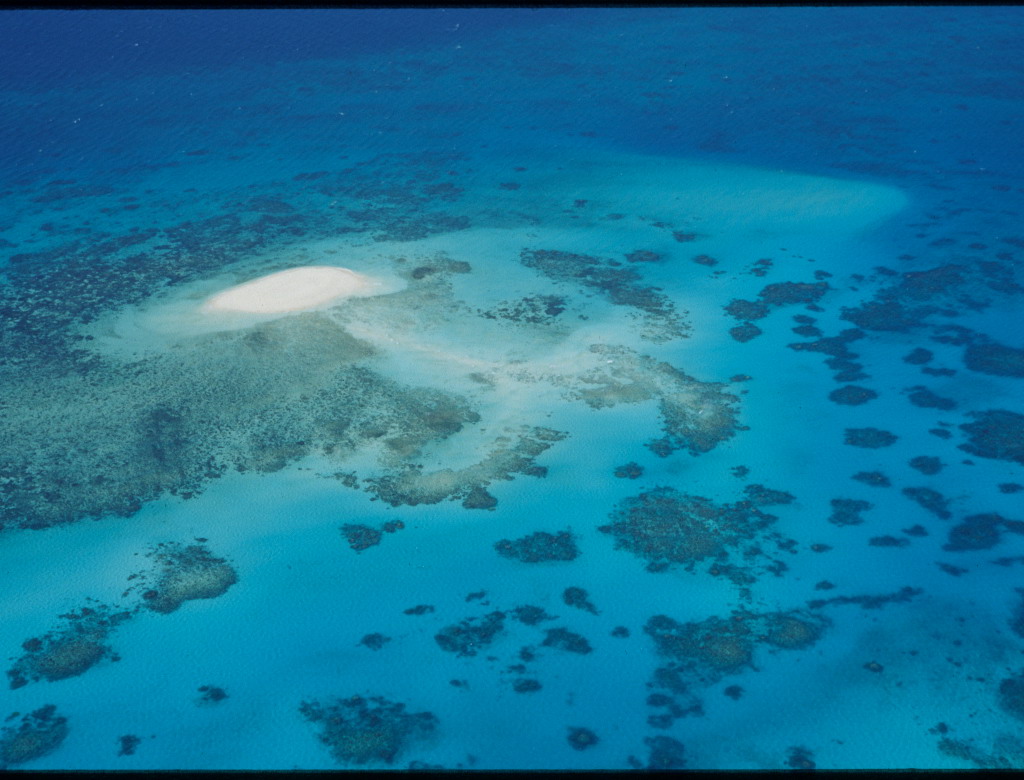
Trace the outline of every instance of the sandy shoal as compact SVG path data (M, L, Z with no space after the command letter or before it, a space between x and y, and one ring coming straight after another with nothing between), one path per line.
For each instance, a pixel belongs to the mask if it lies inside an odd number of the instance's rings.
M326 266L306 266L277 272L228 289L209 298L202 306L204 312L241 312L262 314L300 311L317 307L335 300L356 295L366 294L374 286L369 278L345 268Z

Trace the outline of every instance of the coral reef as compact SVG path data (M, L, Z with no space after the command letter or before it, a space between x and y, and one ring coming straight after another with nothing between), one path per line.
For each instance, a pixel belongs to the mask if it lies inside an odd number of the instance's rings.
M617 261L556 250L523 250L519 256L522 264L558 282L568 283L598 292L615 305L633 307L642 313L644 326L641 336L658 343L687 336L691 328L676 310L671 300L656 288L641 285L641 274L630 268L620 268Z
M938 457L932 456L916 456L907 462L911 467L925 475L933 475L939 473L943 467L943 463Z
M709 451L742 429L737 423L736 396L724 392L725 384L700 382L668 364L637 353L625 347L610 345L592 345L589 351L603 361L598 367L571 377L562 377L557 380L570 388L567 394L569 398L586 402L591 408L598 409L612 407L620 403L635 403L656 399L662 417L664 437L648 444L648 448L663 457L683 448L696 456Z
M599 612L592 602L589 601L588 594L585 589L578 587L570 587L565 589L562 595L563 602L567 605L597 615Z
M846 428L844 443L851 446L875 449L891 446L899 438L890 432L872 427L863 428Z
M924 386L914 386L906 390L909 394L908 398L913 405L923 408L934 408L946 411L953 409L957 406L956 401L939 396Z
M380 633L371 633L363 636L359 643L360 644L372 650L380 650L388 642L392 639Z
M788 347L797 351L819 352L829 356L825 364L837 373L833 376L837 382L853 382L867 378L867 374L862 371L863 366L854 359L859 356L848 347L851 342L864 338L865 334L862 330L853 328L841 331L839 335L830 337L823 337L811 342L801 342L789 344Z
M830 523L841 526L856 525L863 523L861 513L872 508L873 504L867 501L858 499L839 498L829 500L833 510L828 519Z
M923 589L904 586L894 593L877 595L838 596L827 599L812 600L807 602L809 607L813 609L818 609L824 606L835 604L835 605L858 604L865 609L876 609L891 603L906 602L923 593Z
M614 475L617 478L621 478L636 479L643 475L644 468L634 462L630 462L615 468Z
M776 520L775 516L761 512L751 500L719 505L706 498L681 493L670 487L659 487L622 501L610 516L612 523L597 528L600 532L613 535L617 549L624 549L649 561L648 570L662 571L670 564L680 564L688 567L707 558L727 558L727 549L752 540Z
M56 706L51 704L40 708L23 716L18 727L4 727L0 734L0 769L4 769L11 765L24 764L56 750L68 735L67 718L56 714Z
M546 630L542 646L551 647L578 654L588 654L593 650L585 637L560 627Z
M1002 710L1024 721L1024 673L1019 673L1013 676L1001 680L998 691L998 704Z
M891 487L891 480L883 473L878 471L872 471L870 472L858 472L852 476L852 479L874 487Z
M671 737L660 735L658 736L645 738L644 743L649 749L649 755L646 769L650 771L666 771L683 769L685 765L685 749L682 743Z
M513 617L526 625L532 626L546 620L551 620L555 618L547 614L543 608L533 605L519 606L512 610Z
M752 665L755 647L759 642L781 650L805 649L816 643L830 623L825 617L799 611L757 614L738 610L728 619L712 617L700 622L680 623L665 615L656 615L647 621L643 629L654 641L658 652L672 661L674 666L669 668L697 678L706 684L713 684L727 674L732 674Z
M932 488L924 487L908 487L901 490L902 494L919 504L921 507L942 519L947 519L953 515L948 509L948 500L940 493Z
M922 365L931 361L934 356L932 352L924 348L918 347L902 358L904 362L914 365Z
M515 301L505 301L487 310L479 311L480 316L490 319L499 319L517 324L548 325L554 322L566 309L566 300L563 296L547 295L538 295L521 298Z
M543 477L547 472L534 464L535 458L565 437L565 433L541 427L524 427L516 431L516 438L500 437L495 441L491 450L480 462L458 470L449 469L427 472L416 465L404 465L395 473L365 480L368 490L392 506L427 504L435 504L445 500L461 500L465 508L492 509L498 501L486 491L486 487L494 480L511 480L515 474Z
M177 610L186 600L208 599L220 596L238 581L236 572L225 559L214 557L207 548L201 545L184 546L176 543L162 543L149 553L148 557L155 558L160 572L154 586L142 594L145 606L154 611L166 614Z
M988 410L980 412L969 412L968 416L975 419L958 427L969 435L969 444L958 445L960 449L980 457L1011 461L1024 465L1024 415L1006 410Z
M787 749L786 766L791 769L798 770L813 770L817 767L813 759L813 753L805 747L799 746L794 746Z
M1020 378L1024 377L1024 349L1018 349L987 340L977 339L966 347L963 357L964 365L970 370L981 373L998 376Z
M225 690L217 686L203 685L198 688L198 692L203 693L198 702L204 704L216 704L229 697Z
M117 659L105 642L109 634L121 623L130 617L130 612L115 612L101 604L60 616L66 620L66 626L40 637L34 637L21 644L25 652L7 673L11 689L23 686L29 682L45 679L52 682L80 675L105 658Z
M305 719L319 727L318 740L329 748L331 754L340 765L362 765L380 762L389 765L413 743L430 735L435 731L440 721L430 712L408 713L404 704L392 702L382 697L353 697L326 702L303 701L298 709Z
M122 756L133 755L137 747L142 741L138 736L129 734L130 735L124 735L118 738L119 745L118 756Z
M513 681L513 690L517 693L529 693L541 690L542 685L538 680L529 678L521 678Z
M583 727L569 727L568 732L567 741L574 750L580 751L585 750L595 745L600 741L597 735L590 729Z
M1000 530L1001 526L1017 533L1022 533L1020 522L1010 521L996 513L985 513L965 517L962 522L950 529L947 543L943 546L943 550L958 552L993 548L1001 540Z
M751 322L746 322L741 325L733 327L729 331L730 336L736 341L741 343L745 343L762 334L762 330Z
M835 403L843 405L860 405L865 403L878 397L877 392L868 388L861 387L853 385L847 385L832 391L829 395L829 399Z
M580 554L573 535L569 529L552 534L542 531L538 531L515 540L502 539L493 545L499 555L526 563L535 563L547 561L571 561L577 558Z
M362 524L346 524L341 527L342 533L351 548L357 552L360 552L371 547L379 544L383 535L381 531Z
M454 653L458 656L475 656L479 650L490 644L503 629L506 614L497 610L484 616L475 618L467 618L459 623L447 626L435 635L435 640L442 650Z

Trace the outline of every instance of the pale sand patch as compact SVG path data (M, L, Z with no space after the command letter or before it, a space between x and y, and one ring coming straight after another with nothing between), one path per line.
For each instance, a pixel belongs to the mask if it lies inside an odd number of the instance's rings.
M201 307L201 312L236 312L262 314L294 312L312 309L341 298L373 294L378 286L372 279L345 268L328 266L305 266L277 272L231 288L209 298Z

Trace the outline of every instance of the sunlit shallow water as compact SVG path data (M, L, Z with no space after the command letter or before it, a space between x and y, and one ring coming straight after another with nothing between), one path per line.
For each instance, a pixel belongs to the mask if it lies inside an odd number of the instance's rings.
M0 764L35 769L495 768L500 769L1021 767L1023 607L1014 576L1021 559L1024 344L1018 322L1021 174L1011 150L1020 110L1006 80L1016 78L1013 10L970 10L977 47L944 48L963 20L902 10L652 10L355 14L377 46L327 45L318 32L345 14L251 15L212 52L201 51L201 12L147 15L160 37L115 12L76 28L68 14L17 14L17 36L78 35L69 51L111 52L75 74L30 54L6 63L2 99L13 122L3 133L3 362L0 635L10 684L0 692ZM307 268L331 269L322 286L289 284ZM368 283L333 295L340 268ZM266 25L283 25L277 45L261 36ZM134 36L150 56L117 49ZM305 29L306 51L284 45Z

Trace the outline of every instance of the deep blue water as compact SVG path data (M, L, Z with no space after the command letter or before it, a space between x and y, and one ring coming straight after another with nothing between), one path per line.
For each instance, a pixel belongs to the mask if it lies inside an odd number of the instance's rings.
M0 641L9 683L0 693L0 765L36 769L259 769L410 768L544 769L1019 768L1024 766L1024 601L1018 586L1024 528L1024 326L1021 10L1014 8L853 8L20 11L0 15ZM218 294L283 270L309 266L352 269L366 286L331 299L329 272L303 292L324 295L300 311L218 312ZM271 309L287 291L274 276Z

